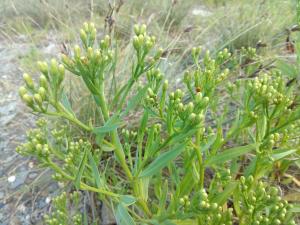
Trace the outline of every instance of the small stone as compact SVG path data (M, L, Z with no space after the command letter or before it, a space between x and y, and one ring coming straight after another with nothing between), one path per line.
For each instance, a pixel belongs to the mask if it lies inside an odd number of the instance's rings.
M49 197L48 196L45 200L46 204L49 204L51 202L51 198Z
M37 177L38 173L34 172L31 173L27 176L31 179L33 179Z
M34 162L30 161L28 164L28 167L32 169L34 166Z
M13 183L16 179L16 176L12 175L13 176L9 176L7 180L8 180L9 183Z
M9 182L11 183L10 188L13 189L17 188L18 187L23 184L24 184L25 181L29 172L27 171L23 171L25 172L21 172L17 174L17 178L16 176L13 176L9 177Z

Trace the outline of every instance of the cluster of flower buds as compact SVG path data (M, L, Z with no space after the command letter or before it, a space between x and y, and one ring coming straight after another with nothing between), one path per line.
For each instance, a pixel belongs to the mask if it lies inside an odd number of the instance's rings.
M156 37L147 35L146 30L147 28L145 24L144 24L140 26L139 25L135 25L134 28L135 35L133 38L133 45L138 54L141 53L141 56L145 56L153 47L156 41Z
M232 225L232 215L233 209L231 208L223 209L223 207L214 202L211 202L204 188L200 193L200 199L198 208L199 212L199 220L201 225Z
M157 93L154 92L152 88L148 88L147 92L147 96L145 97L145 101L146 105L148 105L154 107L154 108L158 107L158 100Z
M88 47L92 47L96 38L96 34L97 32L94 24L92 23L84 23L83 27L80 31L80 37L84 47L87 49Z
M34 83L31 76L29 74L25 73L23 76L26 86L21 86L19 89L19 94L23 102L34 111L41 112L45 111L46 108L45 103L48 99L47 89L42 86L38 87L40 88L35 88Z
M244 221L247 221L247 224L264 225L293 225L295 224L292 213L290 211L291 206L288 202L281 199L278 195L278 189L274 187L268 187L268 185L260 181L257 185L254 185L254 179L251 175L247 178L242 176L240 179L240 183L238 187L240 193L242 197L240 199L240 212L238 212L239 216L243 218Z
M270 135L269 138L269 143L272 148L277 145L275 144L278 143L280 140L280 134L276 132L276 133Z
M225 170L217 172L216 172L215 176L215 180L223 187L227 184L232 180L232 177L230 169L225 169Z
M65 153L64 160L65 163L64 164L63 169L69 171L73 171L73 169L77 168L77 167L80 163L80 161L84 152L84 149L89 148L91 148L91 144L87 141L84 141L81 139L77 141L73 141L69 142L67 152Z
M93 94L97 94L97 89L99 82L103 82L105 72L109 65L112 63L114 55L110 48L110 38L107 34L99 43L99 48L94 47L96 40L96 30L95 26L91 23L85 23L82 30L80 31L80 35L83 46L83 50L79 45L75 45L73 51L73 55L69 56L63 54L61 58L65 68L74 74L82 77L86 85Z
M137 132L132 130L133 131L131 131L127 129L122 129L121 131L122 135L125 139L126 142L129 142L136 139L137 135Z
M158 69L152 68L154 69L151 69L146 73L147 79L149 85L154 91L154 93L157 93L159 88L160 88L160 85L163 78L163 74L161 73L159 69Z
M225 63L225 62L229 60L229 59L232 55L231 54L226 47L223 51L218 52L216 60L217 64L221 65Z
M61 129L55 129L51 131L51 133L57 143L61 143L64 139L64 135L65 137L67 127L66 126L62 126Z
M300 133L300 121L298 120L289 125L287 128L282 131L280 140L277 144L280 146L284 146L293 150L294 146L299 146L300 142L299 131Z
M247 59L248 60L253 60L258 58L257 51L256 53L256 48L248 47L249 48L242 47L241 50L241 55Z
M226 60L228 60L231 55L227 49L219 53L216 59L211 58L209 51L206 52L204 57L203 62L199 63L199 56L201 52L201 48L192 48L192 56L197 66L196 70L192 71L186 71L184 75L184 79L183 80L189 91L193 97L197 92L202 92L204 96L211 97L217 85L228 77L230 71L227 69L223 69L223 65Z
M193 47L191 52L192 56L193 59L196 64L198 63L199 57L202 51L202 47L200 46L196 47Z
M181 198L179 200L180 205L184 207L182 208L188 208L189 207L191 203L189 199L189 196L186 195Z
M251 91L253 92L255 100L258 102L264 102L262 103L268 102L268 103L277 105L282 104L286 106L292 105L292 101L288 95L288 94L285 89L285 84L283 80L280 76L275 76L277 77L273 78L272 74L263 74L262 76L258 77L257 77L253 80L248 82L248 85Z
M45 131L45 129L37 128L29 131L28 130L27 137L27 142L17 147L16 150L19 154L27 156L32 155L36 156L39 159L47 159L50 153L50 149L47 143L47 135Z
M60 97L61 91L61 84L64 78L65 74L65 69L63 65L57 63L56 59L52 59L49 66L46 62L38 62L39 71L43 74L39 76L39 85L35 85L32 78L29 74L26 73L22 76L25 82L25 86L21 86L19 89L19 94L21 98L25 103L28 106L35 112L45 112L47 109L49 103L53 105L57 102Z
M183 99L184 93L181 89L177 89L175 92L171 92L169 95L169 105L167 108L167 114L174 114L174 116L178 116L187 126L194 125L199 125L204 120L204 116L198 106L203 103L204 100L206 103L206 97L205 99L199 98L199 100L196 105L191 101L191 102L184 104Z
M149 134L147 135L152 137L150 138L154 138L154 139L158 137L160 138L162 127L163 126L159 123L157 123L153 124L150 128L146 128L145 131L146 132Z
M52 200L54 206L53 210L49 215L45 215L44 218L45 224L50 225L59 225L63 224L68 225L78 225L82 224L82 216L80 212L79 213L78 205L80 196L80 192L75 192L68 194L65 191L58 196Z

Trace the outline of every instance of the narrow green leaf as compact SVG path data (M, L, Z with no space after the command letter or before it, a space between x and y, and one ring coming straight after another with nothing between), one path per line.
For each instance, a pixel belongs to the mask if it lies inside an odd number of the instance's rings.
M300 213L300 204L293 204L293 206L290 210L290 212L296 213Z
M83 219L83 225L88 225L88 216L86 210L86 208L84 208Z
M104 184L99 172L98 167L92 155L91 151L88 152L89 163L90 163L93 175L93 177L95 180L95 181L97 188L101 188L105 185Z
M188 170L188 171L182 180L179 187L181 187L178 190L179 193L178 196L181 197L185 195L186 195L191 192L192 188L193 189L196 182L195 178L194 180L193 172L192 170Z
M93 133L98 134L102 134L107 133L113 131L118 128L118 127L122 125L122 123L119 116L116 113L116 115L110 118L102 127L98 127L94 128Z
M74 111L73 111L70 103L67 96L63 90L61 98L61 102L66 109L72 114L75 115Z
M184 149L185 145L183 144L181 144L177 146L177 147L162 154L157 158L149 165L146 167L144 171L143 170L139 176L140 177L142 177L151 176L155 174L159 171L178 156Z
M134 196L130 195L122 195L120 199L120 200L124 205L128 206L134 204L136 202L136 198Z
M149 114L147 110L145 110L142 118L140 126L138 132L138 139L139 141L143 140L144 135L148 120L148 114Z
M257 123L257 137L259 142L262 141L265 135L267 127L267 119L266 115L263 115L259 117Z
M216 203L220 205L223 205L233 193L235 190L238 184L237 182L232 182L228 184L225 188L223 192L217 195L212 198L212 202Z
M122 117L126 116L129 112L129 111L133 109L140 103L141 103L142 99L146 93L148 88L148 86L145 86L145 87L138 91L138 93L128 101L127 107L125 109L122 113L121 116Z
M124 203L120 203L117 207L116 213L116 217L117 223L119 225L134 225L136 224L133 219L128 212L126 208L123 204Z
M290 150L285 150L279 151L281 153L277 153L276 153L272 155L271 158L276 161L277 160L279 160L285 158L285 157L294 153L297 152L297 149L294 149ZM276 150L276 152L278 151L279 150Z
M251 151L256 148L256 145L254 144L248 144L250 145L236 147L224 150L224 151L216 155L211 157L206 160L206 163L207 165L220 164L237 157L247 153Z
M213 145L217 138L217 135L212 135L208 137L208 139L207 143L202 143L200 147L201 152L205 152Z
M79 168L76 175L75 180L75 185L76 189L79 189L80 185L81 178L87 162L87 154L89 150L88 148L85 148L82 158L80 163Z

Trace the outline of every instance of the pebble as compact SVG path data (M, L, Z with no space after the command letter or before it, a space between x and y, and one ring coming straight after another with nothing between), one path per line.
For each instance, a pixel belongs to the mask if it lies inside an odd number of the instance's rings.
M37 177L38 173L34 172L33 172L29 174L28 177L28 178L33 179Z
M25 181L29 172L27 171L23 171L25 172L21 172L17 174L17 177L15 177L14 181L12 177L11 180L13 182L9 182L11 183L10 186L11 189L15 189L21 185L24 184Z

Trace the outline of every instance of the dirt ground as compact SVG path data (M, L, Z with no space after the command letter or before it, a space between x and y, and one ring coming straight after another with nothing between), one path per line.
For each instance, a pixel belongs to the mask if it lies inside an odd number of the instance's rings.
M41 219L44 212L49 210L51 198L57 190L57 184L49 182L49 175L50 171L39 168L35 165L37 163L29 158L25 158L19 155L15 151L16 147L25 140L27 130L34 126L33 117L29 111L21 101L18 95L18 89L22 83L22 76L23 72L20 66L20 61L29 54L32 49L32 44L24 37L21 36L12 42L4 39L0 40L0 225L13 225L42 224ZM57 52L56 45L49 42L44 45L40 46L41 50L47 55ZM48 51L50 47L52 52Z

